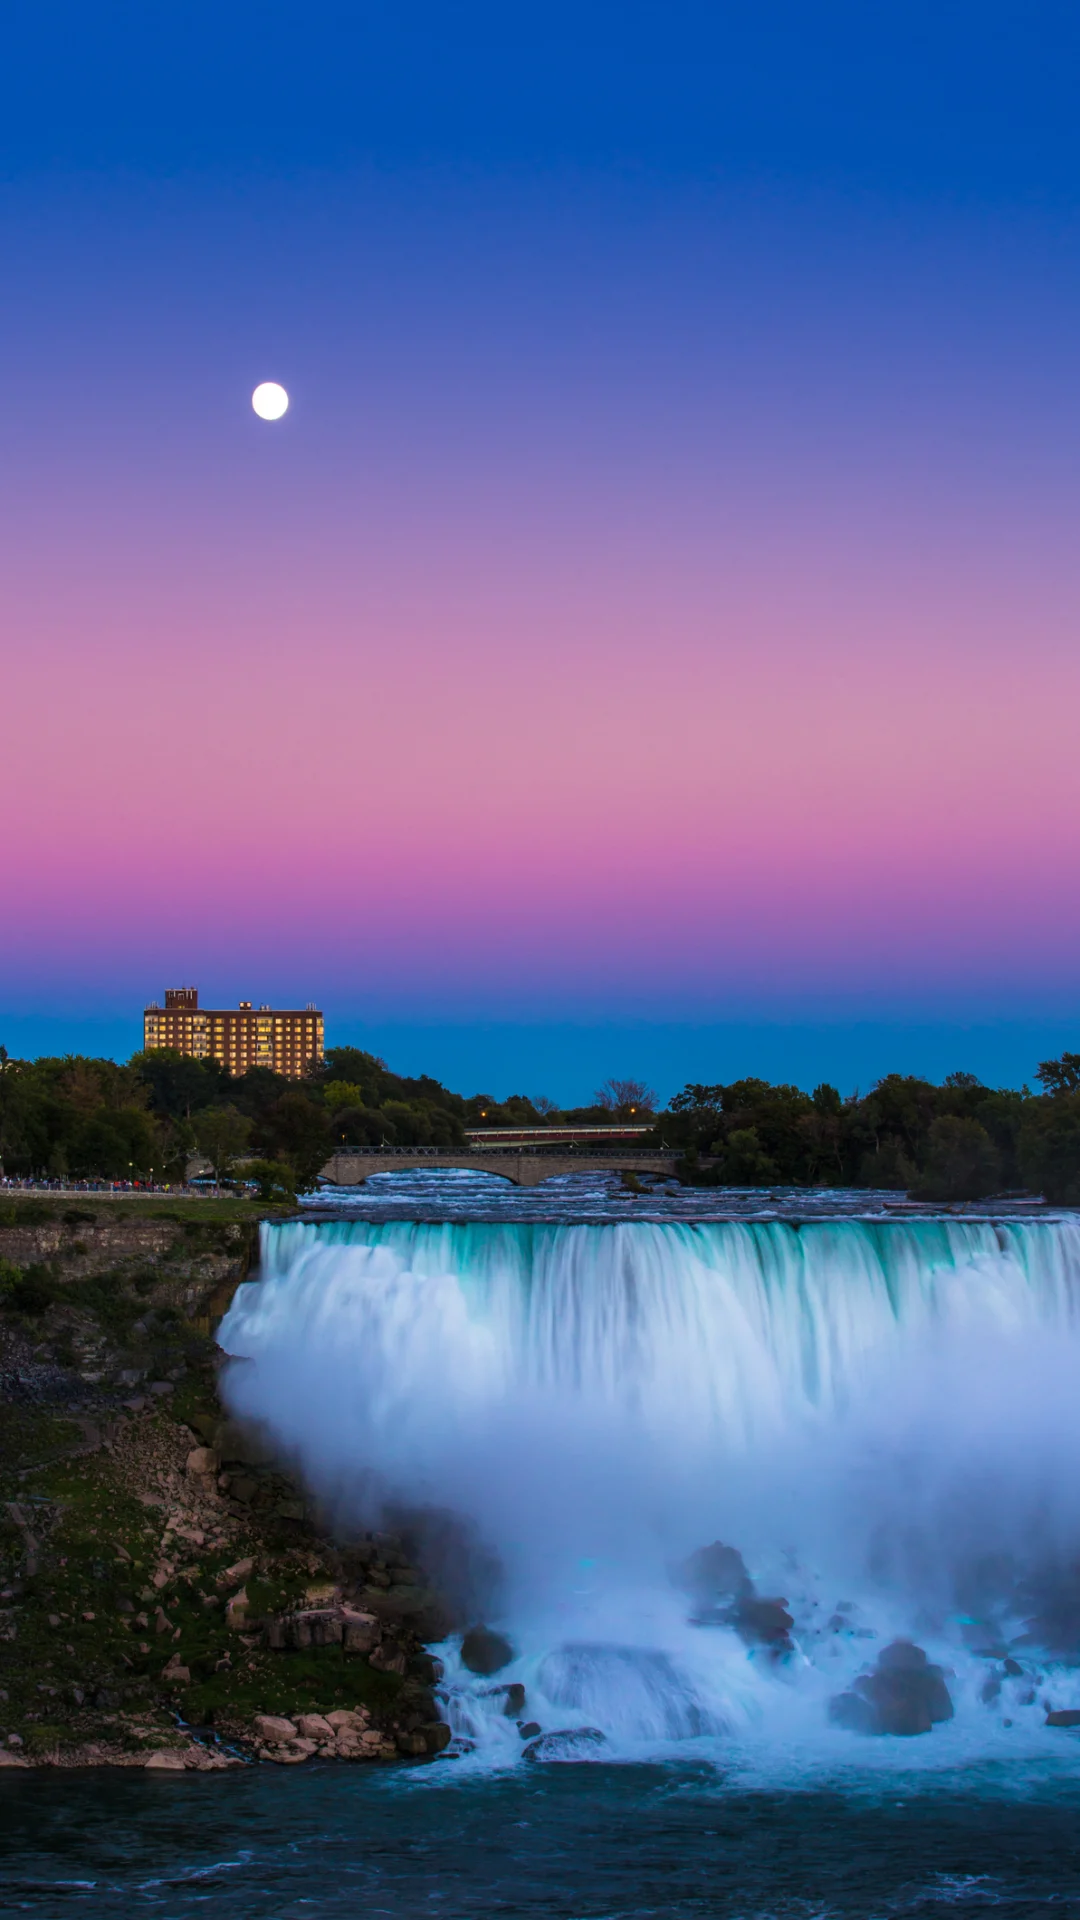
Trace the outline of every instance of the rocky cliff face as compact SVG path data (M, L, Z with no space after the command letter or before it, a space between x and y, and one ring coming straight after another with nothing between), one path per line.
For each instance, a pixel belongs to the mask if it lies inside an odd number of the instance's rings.
M333 1538L288 1468L259 1436L226 1419L216 1393L218 1355L211 1330L252 1259L258 1231L253 1208L228 1203L180 1203L152 1214L109 1202L68 1207L0 1201L0 1764L107 1764L210 1769L258 1758L292 1764L314 1755L354 1761L428 1758L449 1741L432 1693L438 1671L422 1640L449 1620L398 1535Z

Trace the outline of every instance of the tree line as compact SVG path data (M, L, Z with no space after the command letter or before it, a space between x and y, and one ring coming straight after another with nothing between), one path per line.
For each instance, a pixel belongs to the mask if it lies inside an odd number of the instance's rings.
M795 1086L747 1078L724 1085L687 1084L657 1121L658 1135L683 1152L682 1177L695 1186L849 1186L907 1191L917 1198L940 1201L975 1199L1008 1192L1042 1194L1054 1204L1080 1204L1080 1054L1068 1053L1041 1063L1035 1076L1042 1091L991 1089L970 1073L953 1072L939 1085L913 1075L887 1074L867 1094L845 1097L825 1082L808 1094Z
M463 1098L429 1076L399 1076L374 1054L350 1047L331 1048L300 1082L259 1066L235 1078L215 1059L198 1060L166 1048L137 1053L126 1064L86 1055L15 1060L0 1045L0 1172L16 1178L128 1180L181 1184L192 1157L204 1157L219 1180L228 1181L241 1166L246 1180L255 1179L264 1198L281 1198L309 1188L331 1155L345 1148L386 1146L464 1148L469 1129L549 1125L555 1120L617 1119L636 1106L649 1118L656 1101L638 1082L608 1082L591 1106L562 1113L551 1100L514 1095L501 1102L484 1092Z
M167 1049L137 1053L127 1064L87 1056L14 1060L0 1046L0 1167L7 1176L181 1182L192 1156L201 1155L223 1181L241 1168L269 1200L307 1189L336 1150L368 1146L461 1148L473 1129L623 1122L648 1125L648 1141L678 1149L680 1179L701 1186L856 1186L902 1190L930 1200L958 1200L1011 1191L1041 1192L1053 1203L1080 1204L1080 1053L1041 1063L1035 1076L1041 1091L988 1088L970 1073L952 1073L939 1085L915 1076L887 1075L866 1093L844 1097L828 1083L809 1092L751 1077L717 1085L689 1084L659 1113L655 1094L639 1080L608 1080L589 1106L563 1110L548 1098L454 1094L431 1076L398 1076L377 1056L353 1047L331 1048L300 1082L258 1067L235 1079L215 1060L196 1060Z

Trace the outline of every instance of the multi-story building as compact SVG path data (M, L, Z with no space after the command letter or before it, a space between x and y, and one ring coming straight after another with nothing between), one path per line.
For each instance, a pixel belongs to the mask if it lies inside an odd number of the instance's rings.
M303 1011L274 1009L242 1001L237 1009L217 1010L199 1009L197 988L166 989L164 1009L152 1002L144 1011L144 1049L169 1048L198 1059L216 1058L236 1076L261 1065L287 1077L301 1077L313 1059L321 1060L324 1050L324 1016L310 1002Z

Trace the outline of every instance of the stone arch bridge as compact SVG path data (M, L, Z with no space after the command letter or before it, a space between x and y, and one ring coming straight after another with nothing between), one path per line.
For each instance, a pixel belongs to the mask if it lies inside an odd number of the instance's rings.
M355 1187L376 1173L398 1173L420 1169L460 1169L498 1175L522 1187L534 1187L557 1175L606 1171L671 1176L680 1156L676 1151L650 1148L564 1150L494 1147L480 1150L392 1149L375 1148L343 1152L334 1156L322 1170L323 1177L335 1185Z

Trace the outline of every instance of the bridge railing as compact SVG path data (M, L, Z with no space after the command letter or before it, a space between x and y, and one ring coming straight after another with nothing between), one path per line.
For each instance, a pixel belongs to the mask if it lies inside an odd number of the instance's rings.
M621 1142L636 1144L655 1131L654 1123L645 1124L585 1125L466 1128L465 1137L469 1144L482 1147L490 1145L548 1145L570 1143L583 1145L594 1144L601 1147Z
M461 1149L423 1145L412 1147L396 1145L376 1146L342 1146L334 1149L331 1159L363 1157L452 1158L489 1156L496 1157L553 1154L563 1157L569 1154L577 1158L595 1158L610 1159L619 1155L619 1148L589 1148L565 1141L540 1144L499 1143L481 1146L469 1144ZM676 1155L679 1149L658 1143L636 1148L626 1147L624 1157L635 1158L643 1154Z

